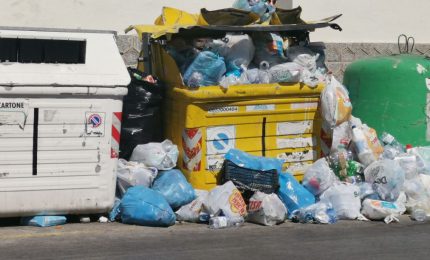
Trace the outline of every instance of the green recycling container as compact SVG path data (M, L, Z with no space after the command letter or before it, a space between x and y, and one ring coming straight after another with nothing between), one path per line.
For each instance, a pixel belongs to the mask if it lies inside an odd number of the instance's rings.
M393 135L403 144L411 144L414 146L423 146L430 145L430 60L428 57L406 54L383 57L379 57L360 60L352 63L347 68L344 75L344 84L350 92L350 96L353 106L353 115L361 119L363 122L377 130L378 135L385 131Z

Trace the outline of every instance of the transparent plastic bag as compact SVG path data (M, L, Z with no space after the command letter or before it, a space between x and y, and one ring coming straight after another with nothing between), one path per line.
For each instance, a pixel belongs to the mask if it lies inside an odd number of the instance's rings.
M195 190L195 193L197 198L188 204L185 205L175 212L177 220L180 221L184 221L196 223L201 222L200 219L200 215L203 209L203 204L206 200L208 196L209 192L204 190Z
M405 180L405 174L403 170L396 161L388 160L381 160L373 163L366 168L364 172L365 177L365 181L373 185L374 190L378 193L379 197L383 200L392 202L397 200L403 188Z
M328 162L325 158L321 158L313 164L313 165L306 169L303 180L303 186L309 190L313 195L317 196L321 194L330 187L334 184L337 178L329 166Z
M326 224L333 224L337 222L337 218L336 211L330 203L318 202L307 207L296 210L292 213L292 221L295 222L305 223Z
M168 170L173 169L176 165L178 159L179 151L176 145L174 145L170 140L166 140L161 143L150 143L136 146L129 160L142 163L149 167L154 167L160 170Z
M216 53L217 53L225 59L225 63L231 66L239 67L243 67L247 68L253 59L254 58L255 48L252 40L248 34L233 34L229 33L231 34L227 34L225 38L221 40L216 40L208 44L206 48Z
M317 68L317 61L319 58L319 54L314 52L310 49L306 47L300 46L290 46L286 51L288 59L293 62L310 71L311 72L315 73Z
M290 83L295 83L300 81L301 72L303 68L295 63L282 63L269 68L270 78L270 82L272 83L276 83L283 82L287 83L292 82Z
M332 76L329 82L321 94L321 106L322 118L324 119L324 123L330 128L332 129L336 126L341 124L349 120L351 116L352 109L352 105L350 101L348 92L344 86L340 83Z
M151 187L154 180L157 175L158 171L155 167L146 167L144 164L136 162L128 162L123 159L118 159L117 176L117 181L120 194L121 198L128 188L136 186L140 186Z
M187 69L183 76L185 84L190 87L211 86L218 85L221 78L226 72L226 65L223 58L216 54L210 51L204 51L199 53L195 60L191 64Z

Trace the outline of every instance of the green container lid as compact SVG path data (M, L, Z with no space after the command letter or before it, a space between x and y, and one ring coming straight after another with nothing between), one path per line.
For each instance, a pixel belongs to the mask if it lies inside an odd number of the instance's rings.
M350 92L350 96L353 106L353 115L360 118L363 122L376 129L379 135L384 131L391 133L394 136L403 144L411 144L414 146L421 146L430 145L430 123L427 122L430 115L430 61L428 57L405 54L365 59L354 62L347 67L344 76L344 84Z

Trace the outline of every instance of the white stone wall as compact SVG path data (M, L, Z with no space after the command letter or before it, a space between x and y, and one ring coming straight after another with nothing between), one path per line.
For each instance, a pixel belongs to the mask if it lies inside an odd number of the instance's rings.
M414 36L418 43L430 43L430 25L429 20L430 0L321 0L293 0L294 6L302 5L303 11L303 17L309 20L313 20L330 16L336 14L341 13L344 15L337 21L345 31L339 32L327 29L316 32L312 36L313 40L329 42L365 42L388 43L397 43L398 34L404 33L410 36Z

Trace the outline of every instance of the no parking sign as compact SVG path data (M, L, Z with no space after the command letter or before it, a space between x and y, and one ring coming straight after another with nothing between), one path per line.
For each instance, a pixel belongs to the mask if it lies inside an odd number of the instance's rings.
M223 154L227 153L230 149L235 148L236 126L222 126L218 127L207 127L207 154L211 155L214 154Z

